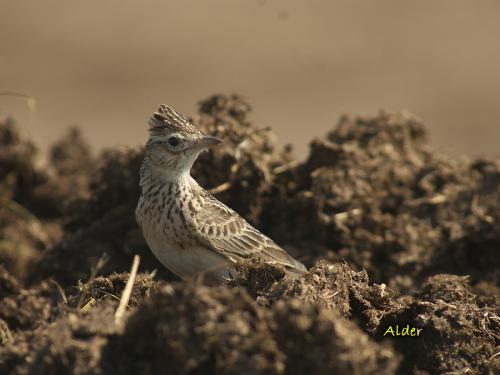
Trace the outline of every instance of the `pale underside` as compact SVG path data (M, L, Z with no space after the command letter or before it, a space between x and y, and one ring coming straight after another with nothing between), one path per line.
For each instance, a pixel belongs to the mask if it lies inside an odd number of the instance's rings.
M199 152L186 149L182 152L174 152L158 145L174 133L181 134L188 139L202 139L203 135L198 129L169 106L161 105L150 119L150 139L147 146L146 156L141 169L141 186L143 194L140 199L136 212L137 220L143 231L144 236L149 246L157 258L168 268L183 279L203 274L222 280L229 278L234 274L234 264L242 260L257 258L266 262L282 265L288 270L295 273L305 273L305 267L289 255L274 242L254 228L234 211L216 199L196 183L188 173Z
M234 273L233 267L236 262L247 259L256 258L270 263L282 265L289 271L296 273L301 273L305 271L305 267L293 258L273 241L254 228L233 210L214 198L191 179L190 190L194 197L191 205L181 205L179 214L174 218L174 222L162 221L157 224L155 220L142 220L142 227L144 235L149 246L160 262L180 277L184 279L204 274L211 278L215 277L220 280L231 278ZM170 226L175 225L177 235L183 222L188 223L184 228L189 228L189 236L182 240L173 234ZM168 230L158 230L166 224Z

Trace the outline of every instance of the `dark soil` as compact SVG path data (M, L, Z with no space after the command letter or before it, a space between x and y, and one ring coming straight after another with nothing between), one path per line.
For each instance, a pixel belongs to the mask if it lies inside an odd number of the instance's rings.
M48 161L40 164L34 143L22 136L13 118L0 117L0 374L463 374L500 374L500 159L456 160L437 153L429 147L427 131L421 121L409 115L381 113L374 117L344 117L325 138L312 141L310 155L303 163L294 159L290 146L280 148L270 130L256 126L249 120L250 105L238 96L215 95L200 103L199 114L191 119L205 132L225 139L225 146L200 156L192 175L203 185L307 265L310 272L298 277L289 276L280 267L253 261L238 265L239 275L224 286L208 286L201 279L183 283L161 266L149 251L136 224L133 212L139 196L138 178L143 149L107 150L95 156L78 129L71 129L50 149ZM114 315L135 253L141 255L141 264L124 321L116 324ZM419 337L392 337L387 328L408 326L423 330Z

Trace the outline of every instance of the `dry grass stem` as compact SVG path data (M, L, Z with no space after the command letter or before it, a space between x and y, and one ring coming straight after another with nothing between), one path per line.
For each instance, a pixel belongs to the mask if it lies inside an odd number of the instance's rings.
M130 273L129 278L123 291L120 301L119 305L115 313L115 324L121 324L126 307L128 304L130 299L138 269L140 262L140 255L134 255L134 257Z

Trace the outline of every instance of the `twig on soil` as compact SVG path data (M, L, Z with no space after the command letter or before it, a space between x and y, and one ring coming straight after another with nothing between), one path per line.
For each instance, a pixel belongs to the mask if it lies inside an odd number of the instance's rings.
M302 162L295 160L290 162L276 167L272 170L273 174L278 175L296 167Z
M253 135L263 132L267 132L271 130L270 126L265 128L257 129L245 135L241 141L237 144L234 150L234 156L237 161L241 159L242 155L240 151L249 145ZM213 188L208 190L210 193L215 195L226 191L231 188L231 182L227 181ZM237 162L231 166L231 174L233 175L237 173L239 166ZM293 166L287 164L279 167L277 167L279 172L281 168L286 168L283 170L287 170Z
M256 129L244 135L240 142L236 145L234 154L236 159L239 160L241 156L241 149L245 148L248 145L250 141L254 140L254 135L257 134L271 131L271 127L263 127L265 128Z
M96 303L97 303L96 299L92 297L80 310L82 312L86 312L90 311L94 306L95 308Z
M58 282L52 279L50 281L57 289L63 301L66 305L68 304L68 300L65 293L63 289Z
M337 291L328 295L322 295L321 298L326 299L330 299L336 296L339 292L340 291Z
M342 222L346 220L349 216L360 216L358 215L362 214L362 210L358 208L351 209L353 210L338 213L334 214L334 219L336 222L338 221Z
M103 293L104 294L109 296L113 298L118 301L120 301L120 298L114 294L111 293L101 288L97 288L95 289Z
M83 302L88 292L88 285L94 280L97 275L98 272L102 269L109 259L109 258L106 253L103 253L101 257L96 264L91 270L91 272L89 278L87 282L81 286L81 292L80 296L78 300L77 307L79 309L83 308L82 307ZM82 284L81 282L78 283Z
M139 265L140 261L140 255L134 255L134 257L129 277L126 284L121 297L119 305L115 313L115 324L121 324L126 307L129 302L133 288Z
M298 161L291 161L291 162L284 164L274 168L271 172L275 175L278 175L296 167L301 163ZM221 193L230 189L232 184L228 181L208 190L211 194L215 195ZM236 170L230 172L235 173L236 173ZM237 166L236 164L232 166L234 167L235 165L237 170Z
M222 184L215 187L211 189L209 189L210 194L214 194L214 195L225 191L229 189L231 186L232 185L228 182L226 182Z
M406 204L411 207L415 207L423 204L438 205L444 203L448 201L448 197L442 194L440 194L430 197L424 197L415 199L407 202Z

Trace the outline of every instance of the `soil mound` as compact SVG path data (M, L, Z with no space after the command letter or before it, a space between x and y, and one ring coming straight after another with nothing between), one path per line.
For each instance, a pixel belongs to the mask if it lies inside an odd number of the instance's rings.
M70 129L50 150L46 163L38 161L35 144L21 134L13 119L0 117L0 374L135 374L139 373L226 374L319 374L500 373L499 267L500 261L500 159L457 160L438 154L428 146L426 128L420 120L408 114L381 114L371 117L345 117L322 139L313 140L307 160L295 161L290 147L280 147L272 132L249 121L250 105L240 96L215 95L199 103L199 113L191 119L205 132L224 139L224 146L200 156L192 174L204 186L308 266L307 274L290 277L281 267L252 260L238 265L238 276L221 286L204 285L202 278L181 282L160 265L148 250L133 216L139 195L138 179L143 149L113 149L94 155L78 129ZM141 255L140 273L136 277L124 322L116 323L114 315L129 275L133 254ZM406 327L422 330L418 337L396 335Z
M312 141L310 155L307 161L279 178L266 204L271 207L262 214L262 224L279 243L290 244L305 250L299 251L311 263L325 256L332 260L342 258L361 269L365 269L374 281L387 283L396 290L409 290L416 287L429 275L441 272L469 275L474 283L483 280L499 284L500 246L500 164L498 160L455 160L433 152L427 144L427 132L421 121L410 115L382 113L374 117L344 117L326 139Z

